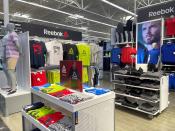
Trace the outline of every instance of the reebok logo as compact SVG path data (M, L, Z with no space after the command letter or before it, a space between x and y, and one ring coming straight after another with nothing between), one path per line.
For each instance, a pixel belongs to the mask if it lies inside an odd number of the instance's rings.
M175 7L170 7L167 9L160 9L159 11L153 12L149 12L149 17L152 17L162 15L171 13L175 13L174 8Z
M68 53L69 55L73 55L74 53L73 49L71 48Z
M66 68L63 64L62 70L63 71L61 72L66 74L67 72Z
M72 79L73 79L77 80L78 78L76 73L74 72L73 71Z

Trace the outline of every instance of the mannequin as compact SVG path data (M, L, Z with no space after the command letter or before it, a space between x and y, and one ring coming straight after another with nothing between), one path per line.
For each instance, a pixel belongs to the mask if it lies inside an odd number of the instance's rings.
M160 61L160 48L159 48L157 43L152 43L152 47L153 49L149 51L148 64L148 71L155 72L157 72L159 67Z
M18 59L20 54L21 54L20 51L20 46L18 40L18 36L16 32L14 31L15 25L11 23L10 23L8 24L7 24L6 28L5 28L7 32L5 33L7 33L3 38L3 40L2 40L5 46L5 55L4 53L5 57L4 62L6 65L6 69L3 69L7 71L6 74L5 72L8 81L8 85L10 88L8 91L7 89L8 95L15 93L17 91L16 84L16 71L15 71Z

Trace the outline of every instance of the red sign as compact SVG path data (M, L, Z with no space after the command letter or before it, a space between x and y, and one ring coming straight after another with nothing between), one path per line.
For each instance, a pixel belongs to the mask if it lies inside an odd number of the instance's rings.
M61 84L62 84L66 87L82 92L82 62L80 61L75 61L68 60L64 61L60 61L60 80Z

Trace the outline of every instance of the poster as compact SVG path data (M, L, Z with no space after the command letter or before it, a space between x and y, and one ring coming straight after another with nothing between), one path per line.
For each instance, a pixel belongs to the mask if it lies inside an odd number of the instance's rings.
M75 90L82 92L82 61L74 61L70 60L66 60L64 61L60 61L60 81L63 86L64 84L64 86L72 89Z
M154 21L143 22L138 24L137 33L137 64L147 64L149 61L149 53L153 51L153 49L160 50L161 42L161 29L162 31L161 22L162 24L161 20L152 20Z

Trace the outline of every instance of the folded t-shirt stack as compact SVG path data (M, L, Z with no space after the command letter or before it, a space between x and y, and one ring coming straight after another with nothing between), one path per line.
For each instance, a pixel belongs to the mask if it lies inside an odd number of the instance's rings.
M141 106L140 104L138 108L144 111L154 113L158 111L158 108L154 106L149 103L142 103Z
M61 100L68 103L73 104L77 104L81 102L85 101L92 98L92 96L87 95L80 93L76 92L78 93L75 93L68 95L65 96L60 98L60 100Z

